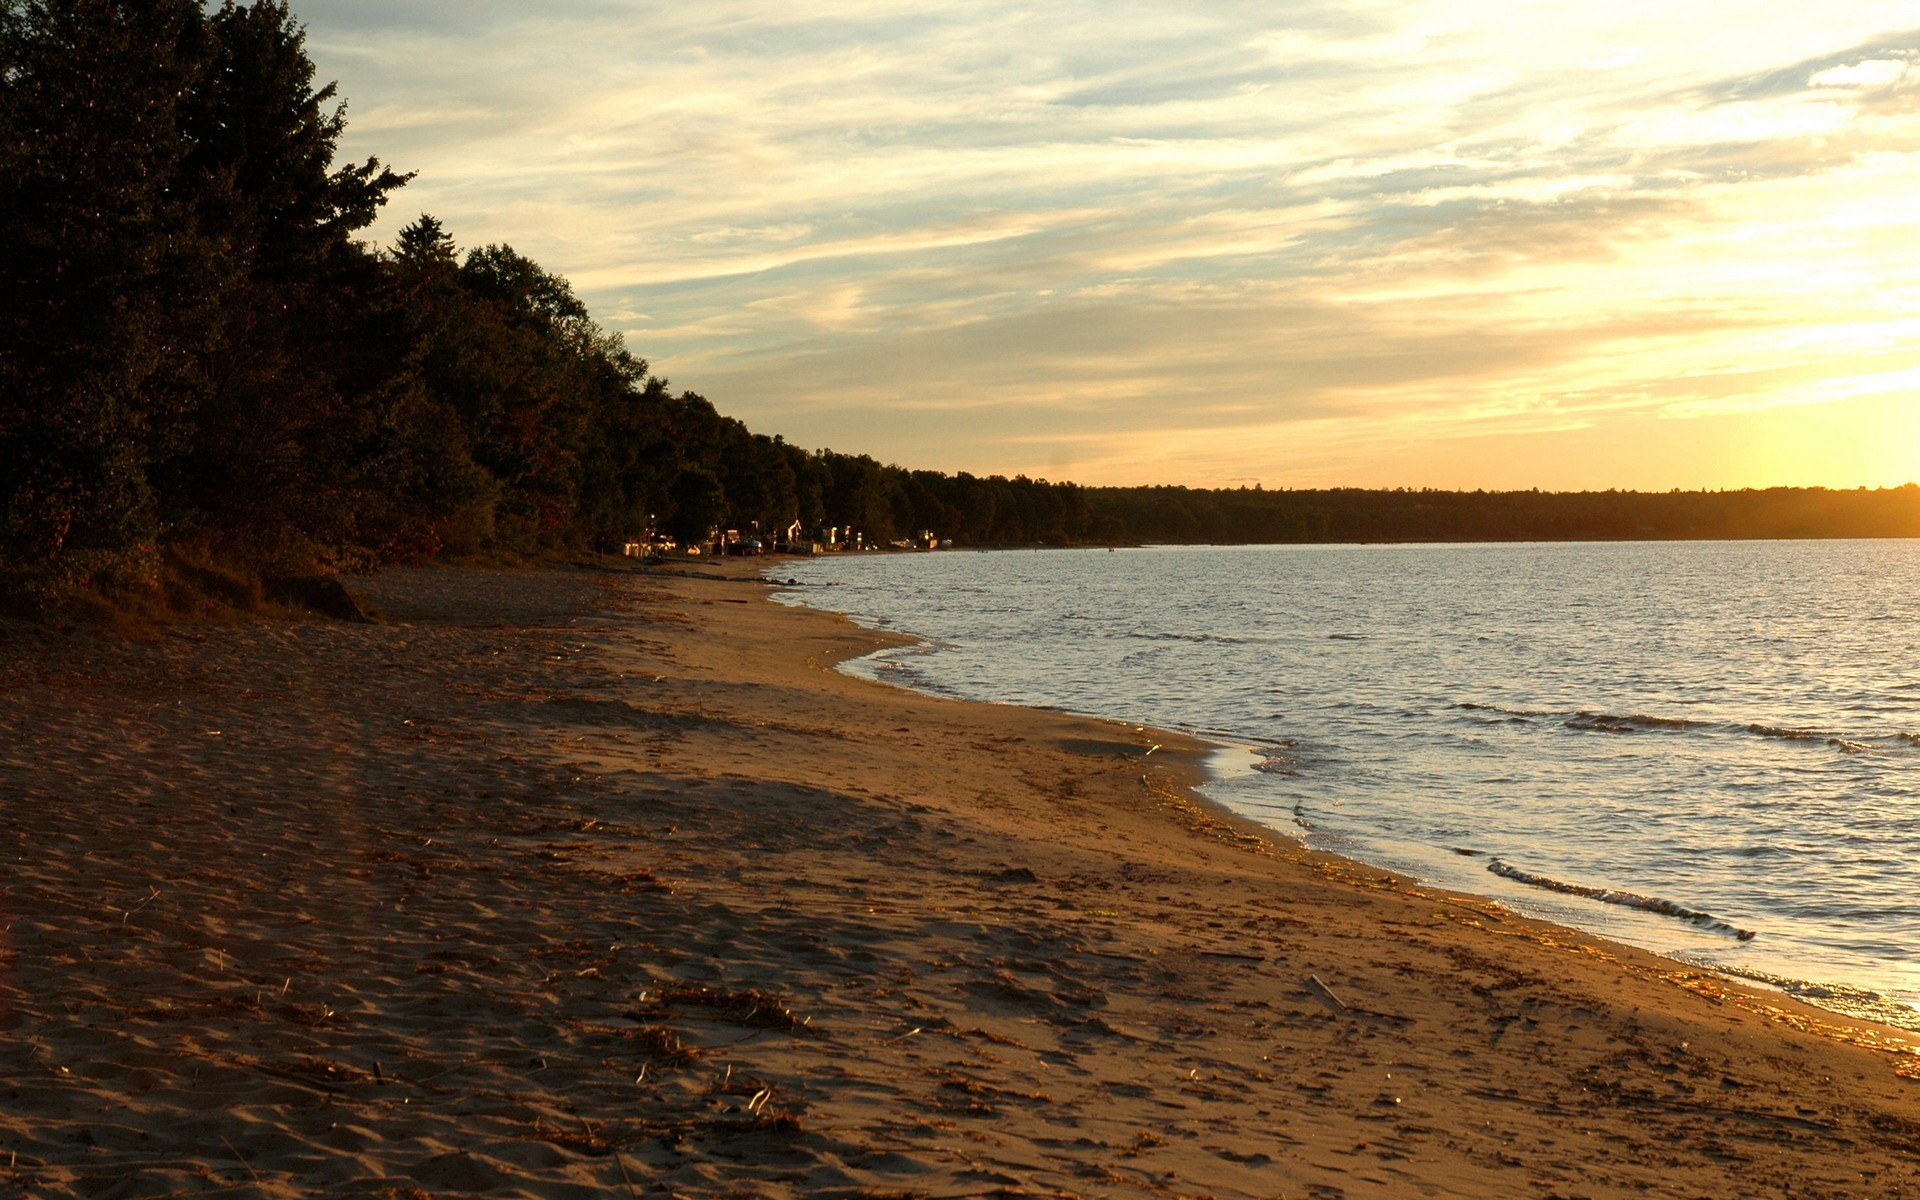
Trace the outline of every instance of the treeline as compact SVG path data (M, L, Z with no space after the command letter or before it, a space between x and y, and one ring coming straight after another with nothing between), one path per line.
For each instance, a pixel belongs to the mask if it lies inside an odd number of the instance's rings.
M862 456L808 451L748 430L693 392L674 392L589 315L566 281L502 244L460 251L437 219L421 215L386 249L357 238L408 179L376 160L336 164L345 111L306 54L302 27L279 0L206 8L197 0L0 0L0 599L46 606L90 589L150 588L170 577L326 573L453 553L525 556L613 549L653 526L692 542L714 527L851 526L880 544L924 530L963 545L1280 541L1920 535L1916 490L1646 495L1080 488L1070 483L907 470Z
M318 86L300 24L279 0L206 8L197 0L0 0L0 599L52 604L85 589L150 588L170 576L308 574L458 553L534 555L613 549L652 526L697 541L713 526L851 525L882 542L924 527L981 541L1065 540L1083 527L1071 490L956 479L886 467L867 457L807 451L750 431L692 392L675 393L589 315L566 281L503 244L460 252L438 219L420 216L385 250L357 239L408 178L376 161L335 164L346 117L331 85Z
M345 111L306 53L302 26L278 0L205 8L196 0L0 0L0 587L7 597L52 602L83 588L151 587L171 570L296 574L347 570L450 553L533 555L614 549L652 526L694 542L714 526L848 525L882 542L927 528L977 544L1083 538L1087 514L1074 487L903 471L862 456L808 451L750 431L692 392L675 393L593 319L565 281L504 244L460 251L438 219L422 215L383 250L357 238L408 179L377 161L335 164Z
M1431 541L1518 541L1920 537L1920 487L1841 491L1813 488L1645 493L1619 491L1567 493L1357 489L1298 490L1088 487L1028 479L913 472L861 462L873 475L861 494L881 498L858 511L885 514L885 523L869 517L868 529L928 529L961 545L984 546L1174 543L1286 543Z
M675 394L589 316L566 282L504 245L459 254L439 221L422 216L386 251L356 240L406 178L376 161L335 164L345 113L305 52L303 31L283 2L227 3L209 11L197 0L0 0L0 596L54 603L80 589L154 585L174 565L214 564L245 573L337 571L452 551L540 554L616 544L655 517L682 528L728 518L790 520L800 500L844 502L846 489L795 449L749 432L693 393Z
M1173 487L1095 489L1086 493L1092 516L1089 533L1097 540L1120 530L1128 542L1250 542L1513 541L1920 537L1920 488L1910 484L1900 488L1840 491L1812 487L1651 493L1616 491L1567 493L1341 489L1266 491L1258 489L1202 490Z

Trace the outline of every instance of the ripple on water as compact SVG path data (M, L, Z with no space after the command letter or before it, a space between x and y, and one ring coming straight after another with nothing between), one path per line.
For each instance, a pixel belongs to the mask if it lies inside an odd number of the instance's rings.
M895 626L939 641L882 654L911 686L982 699L1040 704L1272 745L1259 766L1213 788L1216 798L1311 842L1503 900L1664 952L1689 954L1766 982L1823 977L1807 997L1836 1008L1877 995L1910 1026L1920 978L1907 964L1920 937L1920 835L1920 679L1888 650L1889 626L1920 631L1920 542L1165 548L1120 552L830 557L781 568L810 586L803 599L848 613L883 613ZM1535 877L1671 905L1671 914L1488 876L1490 858ZM1754 937L1713 943L1682 913L1703 914Z

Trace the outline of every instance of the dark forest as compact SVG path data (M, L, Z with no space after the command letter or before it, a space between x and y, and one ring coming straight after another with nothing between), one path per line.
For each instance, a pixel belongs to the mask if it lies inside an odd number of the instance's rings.
M676 391L593 319L567 282L504 244L457 250L453 233L423 214L385 248L359 237L410 178L381 162L336 163L346 110L305 52L303 28L283 2L204 6L193 0L0 0L0 593L15 607L56 607L73 596L156 588L168 579L332 573L451 555L518 559L615 551L653 525L688 542L715 526L850 526L880 545L923 529L965 546L1099 543L1920 536L1920 490L1582 494L1080 487L1070 483L913 470L752 432L694 392Z

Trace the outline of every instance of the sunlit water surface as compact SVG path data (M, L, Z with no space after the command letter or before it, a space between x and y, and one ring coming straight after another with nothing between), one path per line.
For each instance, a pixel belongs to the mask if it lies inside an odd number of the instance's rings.
M1212 798L1310 844L1700 964L1773 982L1828 1007L1920 1025L1920 542L1772 542L1726 543L1255 547L843 556L780 564L776 573L807 585L784 597L926 639L850 668L938 694L1067 710L1195 732L1253 748L1254 769L1228 773L1206 790Z

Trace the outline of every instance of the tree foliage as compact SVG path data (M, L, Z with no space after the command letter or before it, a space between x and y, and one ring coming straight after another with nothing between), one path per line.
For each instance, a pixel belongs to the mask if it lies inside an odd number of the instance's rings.
M171 556L215 561L258 573L343 569L451 552L532 554L614 548L652 526L694 542L718 527L847 526L879 544L926 530L960 544L1920 535L1920 491L1558 494L1087 488L1042 480L916 471L754 433L694 392L674 392L593 318L567 282L504 244L461 250L438 219L422 214L384 251L357 239L407 178L378 162L336 163L345 109L306 53L304 31L282 0L204 6L196 0L0 0L0 596L55 602L81 588L150 582Z

